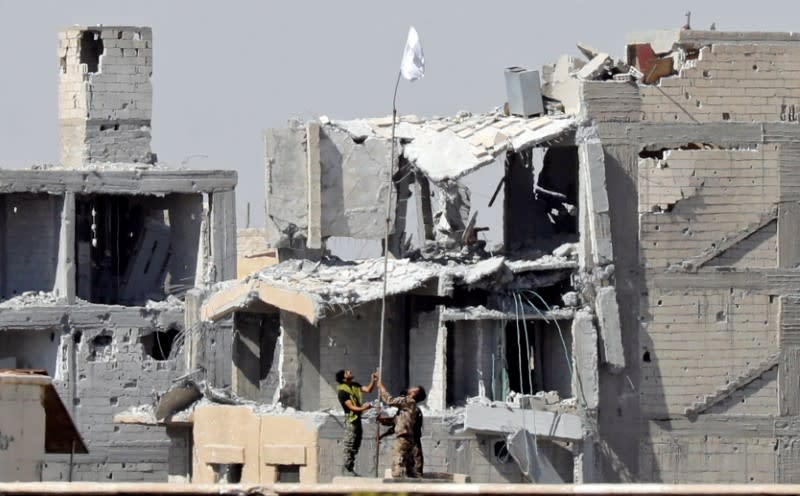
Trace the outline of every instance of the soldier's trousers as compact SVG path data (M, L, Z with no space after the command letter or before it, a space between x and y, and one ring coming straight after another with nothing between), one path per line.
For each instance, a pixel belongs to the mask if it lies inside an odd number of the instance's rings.
M415 442L413 438L404 436L398 436L395 441L392 460L392 476L396 478L413 477L422 477L423 465L423 459L421 443Z
M344 469L351 472L354 468L355 458L360 448L363 433L361 421L358 420L352 423L346 420L345 423L345 433L343 442L344 448Z

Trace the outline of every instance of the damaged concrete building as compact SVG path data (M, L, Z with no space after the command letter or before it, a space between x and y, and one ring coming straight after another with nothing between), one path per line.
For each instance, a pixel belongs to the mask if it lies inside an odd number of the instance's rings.
M574 115L542 115L466 114L440 119L401 118L396 130L400 145L396 170L391 174L391 119L294 122L287 128L267 131L267 242L277 249L279 262L237 282L220 283L204 301L197 320L212 321L234 314L232 393L256 403L262 433L288 417L305 418L310 441L277 445L303 454L290 461L261 460L262 471L248 469L250 459L240 457L242 482L272 482L296 464L301 482L328 481L338 475L342 430L334 378L337 369L352 368L356 377L368 377L378 363L384 258L336 257L331 245L355 238L380 245L384 237L387 196L392 194L387 279L388 308L383 380L395 392L407 384L420 384L428 389L424 439L426 471L464 473L479 482L500 481L580 482L597 479L595 446L600 370L617 372L625 368L613 274L613 253L602 147ZM225 465L230 453L218 447L239 444L222 436L204 446L195 426L196 467ZM375 470L374 457L361 456L356 471L367 474ZM390 466L390 442L381 443L381 469ZM362 453L375 452L375 438L367 435ZM262 466L279 464L280 470L265 474ZM498 226L482 224L493 216L502 220ZM541 101L537 74L534 97ZM277 452L272 440L263 449Z
M70 454L48 455L41 471L44 480L165 480L170 440L161 428L113 424L113 415L126 408L154 400L184 368L185 362L178 352L185 335L184 297L188 289L235 277L235 221L234 204L235 172L178 170L157 166L150 148L152 37L150 28L127 26L73 27L60 31L58 40L61 164L20 170L0 170L0 368L29 368L46 370L86 443L89 454L77 454L70 465Z
M509 104L497 112L431 119L402 116L397 127L399 151L395 170L389 157L391 119L296 122L267 134L267 238L281 261L240 282L218 287L205 301L198 318L214 320L234 314L233 391L240 396L276 408L259 411L265 425L287 416L305 417L314 441L291 448L314 456L314 467L299 479L325 481L336 475L341 429L333 372L346 366L365 379L377 363L383 269L380 258L360 259L334 248L349 238L367 239L380 248L389 184L396 194L391 208L387 284L389 298L384 377L391 390L418 383L429 389L423 444L427 470L470 473L474 481L540 481L795 482L798 477L798 413L797 291L797 125L798 35L777 33L727 33L686 29L630 35L624 62L580 44L581 58L565 56L543 69L542 82L520 93L540 103L539 115L530 115L513 90L526 71L512 67L506 72ZM361 455L359 470L369 474L375 458ZM388 448L381 448L382 467L388 465ZM497 208L500 222L484 221ZM374 440L368 440L362 453L374 451ZM299 455L283 468L305 463Z
M86 442L89 455L75 455L76 479L270 482L327 482L339 475L343 417L336 397L334 373L348 367L364 381L379 363L381 306L386 281L387 311L382 378L392 392L414 383L428 388L423 439L426 471L468 474L474 482L796 482L800 478L798 317L800 245L797 240L800 78L800 36L793 34L680 30L632 34L623 61L581 43L579 57L564 56L538 73L515 67L505 70L508 103L492 112L426 119L403 114L396 125L396 156L391 157L392 118L297 122L266 132L266 240L247 232L248 256L270 265L236 281L236 241L233 207L234 172L169 170L154 166L149 146L151 38L148 28L70 28L60 34L62 166L0 173L0 341L0 366L46 368ZM391 441L382 441L376 468L375 416L367 416L366 434L355 471L381 474L390 464ZM66 479L69 464L63 455L48 455L44 478Z

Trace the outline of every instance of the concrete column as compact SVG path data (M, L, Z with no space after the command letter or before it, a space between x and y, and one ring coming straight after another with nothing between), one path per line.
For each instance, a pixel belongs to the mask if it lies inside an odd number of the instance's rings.
M307 247L313 249L322 249L322 170L320 154L320 126L318 121L310 121L306 123L307 147L307 177L308 185L307 189L308 197L308 220Z
M236 278L236 224L235 193L231 191L222 191L211 194L211 252L214 268L213 282Z
M237 312L234 317L234 327L232 369L232 388L234 393L243 398L255 401L260 401L260 371L261 367L260 344L260 317L256 314L249 314Z
M599 140L595 140L579 144L579 164L581 171L580 177L585 181L582 187L586 195L590 231L593 262L600 265L613 263L613 253L611 237L609 204L606 186L606 180L604 154L603 148Z
M60 220L60 229L56 273L54 291L59 300L71 305L75 303L76 293L75 235L75 194L67 191L64 195Z
M603 347L603 360L608 366L608 370L614 374L620 374L625 367L625 359L622 338L619 310L616 291L613 286L598 288L596 296L595 309L598 319Z
M434 410L446 410L447 386L447 336L448 330L445 323L440 318L436 330L431 329L435 332L434 362L432 382L427 401L428 407ZM437 307L439 315L441 315L441 307Z
M428 180L423 174L415 174L416 180L416 201L418 220L417 218L418 238L421 244L426 240L434 240L432 208L431 203L430 185Z
M199 327L201 323L200 310L203 299L203 292L197 289L191 289L186 292L185 301L184 323L186 332L184 352L187 371L195 370L200 364L201 356L201 333Z
M6 273L7 269L6 264L6 245L5 241L7 238L6 227L5 196L0 196L0 299L2 299L6 293Z
M582 309L576 312L572 325L574 370L573 375L573 390L580 406L588 410L595 410L599 403L598 352L597 332L593 324L593 317L590 311Z

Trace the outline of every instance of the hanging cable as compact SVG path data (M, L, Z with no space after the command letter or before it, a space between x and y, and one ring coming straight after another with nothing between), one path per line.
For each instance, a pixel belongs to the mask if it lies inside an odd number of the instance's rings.
M522 394L523 385L522 364L522 353L521 348L522 346L520 332L520 324L519 326L520 316L519 309L517 306L517 302L514 298L516 319L515 319L518 350L518 362L519 384L519 389L518 393Z
M528 372L529 388L532 395L534 391L533 381L532 368L530 365L531 359L531 350L528 333L527 324L527 319L523 318L525 313L523 304L522 299L518 292L513 295L519 300L519 305L523 317L522 320L524 330L526 347L528 359L528 363L526 364L526 368ZM534 364L535 367L535 361Z

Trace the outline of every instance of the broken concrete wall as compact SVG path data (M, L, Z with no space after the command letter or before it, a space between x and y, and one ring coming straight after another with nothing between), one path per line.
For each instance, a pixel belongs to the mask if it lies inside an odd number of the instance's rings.
M505 327L501 321L484 320L458 321L449 324L447 338L448 342L447 353L447 406L464 405L469 397L482 396L492 399L502 398L501 364L503 360L503 353L498 353Z
M319 379L319 408L341 408L336 393L335 373L342 369L351 369L357 381L365 385L369 382L370 374L377 369L380 343L380 319L381 305L379 301L358 306L335 317L321 321L319 328L319 361L316 367ZM382 380L391 394L398 394L408 385L406 381L409 363L406 359L406 339L403 297L395 297L387 300L387 319L384 338L384 350ZM374 391L369 399L375 398L378 390Z
M504 224L506 252L525 251L533 247L548 252L564 243L578 241L577 209L578 199L578 159L577 148L573 146L560 146L547 149L531 149L519 153L509 154L506 169Z
M150 133L152 106L152 33L150 28L123 26L85 27L75 26L59 31L59 118L61 137L61 164L68 167L80 167L87 163L98 162L127 163L134 162L153 163L155 158L150 149Z
M55 283L58 257L59 230L63 197L43 194L12 194L2 196L3 210L5 214L2 224L4 228L0 249L3 253L3 293L0 297L4 299L11 298L27 291L52 291Z
M779 150L776 144L760 146L752 150L673 150L665 152L663 159L643 159L639 168L642 255L644 263L655 268L682 264L698 267L745 239L764 229L775 216L774 207L778 191ZM776 237L772 237L771 260L758 261L758 266L774 267L777 262Z
M703 32L681 33L679 45L699 49L699 56L679 67L677 76L664 77L655 85L641 87L643 119L652 122L676 122L703 123L724 121L737 122L797 122L799 108L793 101L800 97L800 90L794 86L795 61L800 51L793 36L771 36L771 40L756 40L757 33L750 33L737 40L715 35L705 37Z
M378 365L380 330L380 301L365 304L352 308L342 308L340 314L322 320L318 326L313 326L301 317L282 310L280 319L282 348L280 401L285 405L308 411L330 408L341 410L336 394L335 374L339 370L348 369L353 371L356 381L366 385ZM387 320L384 341L383 381L392 393L398 393L407 386L406 343L403 298L388 298L387 303Z
M695 482L774 482L794 479L791 436L786 437L791 422L780 417L795 411L795 396L781 378L799 373L794 356L792 285L796 245L795 180L794 164L798 156L791 142L797 139L794 110L786 99L795 98L789 62L797 48L795 35L785 34L703 32L687 30L675 33L677 74L664 76L654 83L641 85L641 124L622 118L597 126L606 151L617 150L625 171L618 183L608 180L615 232L621 224L634 225L633 208L639 212L641 268L631 265L627 256L617 256L616 279L620 300L639 297L642 324L634 357L626 347L626 369L621 380L631 371L630 393L620 382L622 396L641 393L642 435L639 470L640 480ZM601 444L618 444L602 428L615 420L613 406L605 408L600 400ZM617 83L584 83L594 99L602 84L608 89ZM615 234L614 250L633 245L628 240ZM630 310L623 305L621 315L623 329ZM614 211L614 202L625 198L625 208ZM621 452L611 446L601 446L600 453ZM614 388L600 376L604 394ZM628 186L638 184L638 194L631 198ZM627 195L613 195L611 188L623 188ZM598 108L595 115L603 117L605 108ZM625 407L616 412L625 417Z
M415 301L412 305L409 326L409 336L408 349L409 355L414 357L415 365L409 368L409 384L423 386L428 393L427 404L431 409L442 410L446 407L446 349L447 329L444 322L440 320L440 309L436 308L428 311L417 306Z
M43 402L43 384L12 377L8 377L0 381L0 480L7 482L38 482L42 480L42 467L45 456L45 410Z
M170 253L168 265L166 269L167 275L165 293L182 297L188 289L195 286L196 270L198 264L201 227L203 215L203 199L201 194L194 195L176 194L167 196L165 200L169 218L170 232Z
M354 136L333 125L311 126L307 128L294 121L285 129L272 129L266 132L267 175L266 180L267 240L272 247L304 247L312 226L322 239L332 236L366 239L382 239L385 231L386 199L389 189L389 155L391 143L384 139ZM315 153L309 153L310 147L316 147ZM309 140L308 132L317 133Z
M587 118L591 119L592 129L587 129L589 135L599 139L603 148L611 235L614 257L613 281L619 302L639 301L644 285L639 259L639 237L632 234L638 225L637 186L638 147L636 138L631 136L630 123L640 121L640 99L637 86L631 83L606 81L582 81L581 86L581 104ZM617 375L602 366L598 372L600 394L597 415L598 430L596 455L603 472L599 477L605 481L631 481L638 480L640 430L631 429L631 425L640 425L640 327L638 306L622 304L619 309L620 328L626 368Z
M280 321L278 313L268 314L237 312L234 317L234 329L232 363L232 390L237 396L262 403L271 404L277 403L277 393L280 388L280 373L282 348L281 343Z
M386 207L386 196L389 190L390 142L381 139L371 138L361 141L344 131L332 126L321 126L319 143L322 174L321 224L323 237L335 236L350 237L362 239L382 239L385 231Z
M287 128L270 129L266 131L265 138L266 166L266 189L265 193L266 215L266 236L268 244L275 247L288 247L295 246L295 238L298 247L303 245L307 236L308 219L307 196L308 179L306 161L306 135L304 127L298 121L290 121Z
M48 339L52 336L56 345L47 348L56 368L54 384L90 450L89 455L75 455L72 480L159 481L166 479L168 464L168 440L162 428L154 426L118 425L113 424L113 415L129 408L154 401L157 394L170 386L173 378L183 373L183 360L177 355L164 360L151 358L141 342L153 333L165 331L165 327L145 325L138 311L112 314L88 310L69 313L73 322L66 328L56 320L45 334ZM48 455L43 471L43 480L66 480L69 472L69 455ZM181 326L180 311L171 316L152 317L171 320L173 326ZM17 331L4 331L0 333L38 333L34 330L23 328ZM163 348L176 344L164 340L161 344Z

